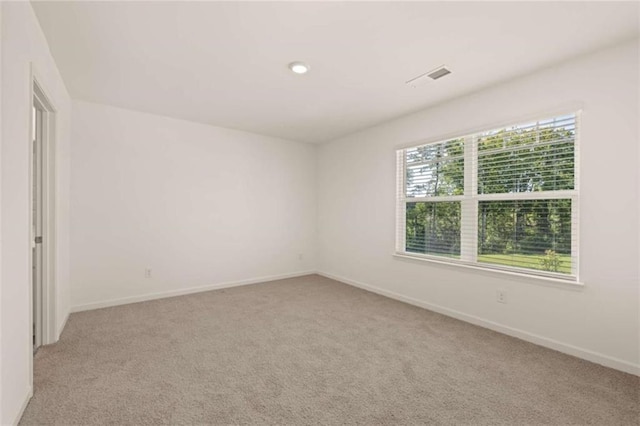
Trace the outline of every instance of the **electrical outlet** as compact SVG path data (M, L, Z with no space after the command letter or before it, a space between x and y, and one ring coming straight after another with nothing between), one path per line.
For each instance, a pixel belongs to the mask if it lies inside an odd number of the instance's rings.
M496 297L497 302L506 304L507 302L507 292L504 290L497 290Z
M302 261L304 256L302 255L304 254L300 253L298 255L298 260L301 261Z
M152 278L152 270L150 268L146 268L145 271L145 278Z

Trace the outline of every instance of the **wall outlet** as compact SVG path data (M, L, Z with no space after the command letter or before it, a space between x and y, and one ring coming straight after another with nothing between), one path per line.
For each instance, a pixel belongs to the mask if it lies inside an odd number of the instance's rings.
M303 253L299 253L298 256L298 260L301 261L302 261L304 256Z
M507 302L507 292L504 290L497 290L496 295L496 299L498 303L502 303L506 304Z
M146 268L145 271L145 278L152 278L152 270L150 268Z

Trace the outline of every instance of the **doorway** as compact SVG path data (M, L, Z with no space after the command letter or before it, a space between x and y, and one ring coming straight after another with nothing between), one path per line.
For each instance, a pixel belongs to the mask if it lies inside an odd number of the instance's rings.
M42 277L43 273L42 256L42 140L42 124L43 110L34 95L32 115L32 206L31 217L32 235L33 239L31 244L32 256L32 283L33 305L33 348L35 353L42 343L42 332L43 328L42 313Z
M31 283L32 337L34 354L42 344L54 343L57 339L55 327L55 168L55 146L55 111L34 75L32 97L30 150L31 168L30 203Z

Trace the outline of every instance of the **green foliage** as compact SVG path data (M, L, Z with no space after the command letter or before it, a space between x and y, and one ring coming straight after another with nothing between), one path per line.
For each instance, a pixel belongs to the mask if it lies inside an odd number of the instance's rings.
M527 255L517 254L484 254L478 256L478 262L531 269L540 270L545 270L541 263L542 258L544 258L544 254ZM572 272L571 263L571 256L567 255L557 254L558 262L558 270L554 272L569 274Z
M540 259L540 264L543 270L547 271L558 272L560 267L560 258L557 253L553 250L545 250L545 256Z
M456 139L447 142L422 146L408 151L406 176L408 196L429 196L462 195L464 191L464 139Z
M478 245L479 254L501 253L542 254L545 250L550 249L563 254L571 254L571 199L542 199L537 200L483 201L479 202Z
M574 189L574 127L570 122L565 128L553 126L533 126L507 129L478 136L478 194L497 194L565 190ZM482 201L478 202L478 256L490 259L501 259L503 255L519 256L520 266L557 272L570 273L560 260L571 254L571 199L536 199L532 200ZM407 151L407 168L406 172L407 196L431 196L464 195L464 139L455 139L443 143L424 146ZM460 202L419 202L406 204L406 251L452 256L460 256Z
M573 128L539 128L505 130L481 137L479 141L478 182L478 194L514 193L559 190L569 190L574 188L574 139ZM541 254L548 250L566 254L571 252L571 199L551 200L543 199L518 201L485 201L479 203L478 254L502 253Z
M454 202L439 202L427 203L407 203L406 222L406 250L412 252L458 257L460 253L460 203Z
M574 189L574 139L573 130L560 128L547 128L539 129L533 128L518 130L503 130L499 132L481 136L478 141L478 194L510 193Z

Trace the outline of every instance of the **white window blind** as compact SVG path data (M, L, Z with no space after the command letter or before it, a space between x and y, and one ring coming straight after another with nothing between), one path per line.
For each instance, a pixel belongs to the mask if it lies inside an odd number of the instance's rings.
M578 271L578 202L577 145L578 117L575 113L522 124L504 127L404 149L397 151L398 187L397 251L402 254L560 278L576 280Z

